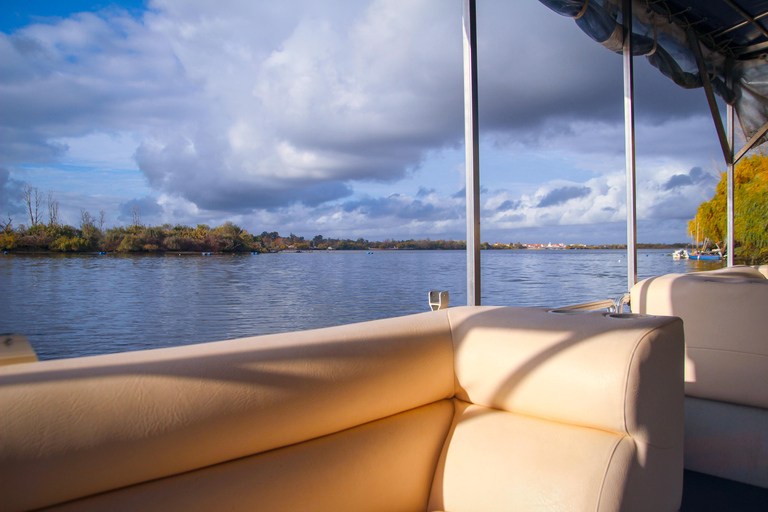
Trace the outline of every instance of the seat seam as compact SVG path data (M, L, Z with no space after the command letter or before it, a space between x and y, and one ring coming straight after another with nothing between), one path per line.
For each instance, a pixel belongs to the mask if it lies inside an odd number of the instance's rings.
M630 436L635 442L639 442L629 432L628 428L627 413L627 400L629 381L629 375L636 356L637 352L643 341L651 335L661 330L669 324L669 323L656 327L644 333L637 341L633 349L625 377L625 385L623 409L623 416L625 435ZM639 441L644 445L651 446L657 449L666 450L671 447L659 446L651 442Z
M623 423L625 434L629 436L627 416L627 409L629 386L629 381L630 373L636 357L637 352L642 344L650 335L655 333L668 325L667 323L663 326L655 327L649 331L643 333L635 342L629 362L626 368L626 373L624 379L624 384L625 386L623 400Z
M456 398L457 390L456 362L456 344L454 328L450 311L446 311L446 316L448 323L449 330L451 343L452 361L452 379L451 386L453 390L452 398Z
M609 470L614 459L617 450L621 442L628 437L626 435L619 438L616 442L613 448L609 457L604 471L604 475L602 480L595 511L600 512L601 505Z

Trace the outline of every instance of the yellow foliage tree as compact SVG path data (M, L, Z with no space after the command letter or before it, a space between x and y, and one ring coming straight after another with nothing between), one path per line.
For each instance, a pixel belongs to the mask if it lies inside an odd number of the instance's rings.
M743 159L734 170L735 219L734 224L735 230L734 235L736 247L735 255L752 263L768 259L768 156L757 155ZM688 223L689 235L702 239L706 238L723 246L727 235L727 179L724 172L717 186L714 198L698 206L696 217Z

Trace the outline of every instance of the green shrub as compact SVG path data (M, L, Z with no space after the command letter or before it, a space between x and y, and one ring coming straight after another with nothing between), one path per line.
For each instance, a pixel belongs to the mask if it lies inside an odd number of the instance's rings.
M18 243L17 238L13 232L9 230L5 232L0 233L0 250L12 250L18 247Z
M131 234L126 234L122 239L117 249L118 252L138 252L142 250L142 245L141 241L138 236Z
M50 246L51 250L63 252L77 252L87 250L90 245L88 241L80 237L64 236L60 236Z

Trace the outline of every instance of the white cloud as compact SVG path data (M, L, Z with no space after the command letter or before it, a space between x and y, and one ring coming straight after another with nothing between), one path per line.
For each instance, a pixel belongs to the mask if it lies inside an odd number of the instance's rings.
M462 143L461 4L439 0L306 1L280 2L153 0L142 19L117 11L77 14L61 21L24 27L11 36L0 34L0 107L5 121L0 126L0 161L15 179L31 177L30 164L77 165L103 174L110 169L140 169L150 189L115 199L120 205L149 196L159 205L155 217L165 222L208 222L237 219L263 228L368 237L444 236L463 238L463 202L451 196L457 162L445 161L444 178L432 165ZM484 232L504 234L505 230L620 222L624 214L621 59L588 40L569 20L556 16L537 2L486 2L479 6L481 126L486 139L509 151L510 164L495 162L486 185ZM663 188L674 175L686 175L694 166L707 167L716 143L701 91L680 91L647 65L638 64L639 81L653 92L638 94L638 135L641 219L682 219L701 199L702 187ZM514 178L504 177L504 167L514 167L518 158L527 162ZM553 176L547 173L557 159L570 161L569 168ZM394 188L412 194L391 195Z

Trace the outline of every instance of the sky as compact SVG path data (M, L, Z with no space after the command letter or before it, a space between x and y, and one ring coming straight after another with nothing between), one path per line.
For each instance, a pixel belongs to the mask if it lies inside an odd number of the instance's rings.
M264 232L373 240L421 238L465 240L462 0L290 0L282 2L243 0L102 0L4 0L0 20L0 215L17 226L30 223L20 196L25 183L57 199L62 221L77 226L82 212L105 212L106 226L128 225L137 206L144 224L219 225L229 220L256 234ZM572 20L557 15L535 0L480 0L478 4L478 50L480 110L481 240L492 242L623 244L626 240L622 59L584 36ZM724 165L703 90L681 90L641 58L635 58L636 90L638 241L677 242L689 240L686 227L700 202L711 198Z

